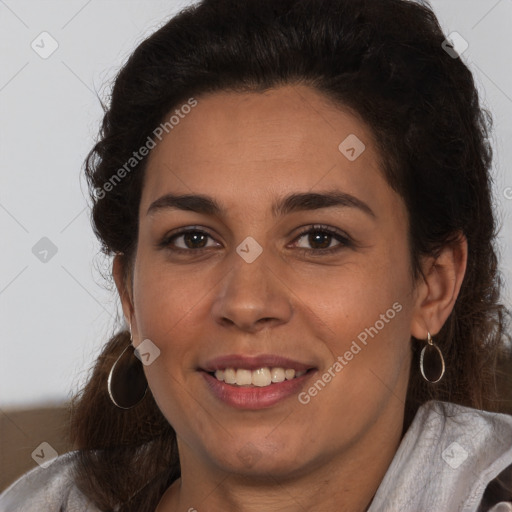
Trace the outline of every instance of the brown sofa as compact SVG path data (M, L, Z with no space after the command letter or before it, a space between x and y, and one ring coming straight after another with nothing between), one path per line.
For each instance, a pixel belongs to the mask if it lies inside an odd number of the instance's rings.
M44 442L48 443L59 455L72 450L67 433L67 429L69 414L65 403L60 406L42 406L38 408L21 410L17 409L0 409L0 493L20 476L31 469L38 466L32 455L37 448ZM35 454L41 454L40 448Z

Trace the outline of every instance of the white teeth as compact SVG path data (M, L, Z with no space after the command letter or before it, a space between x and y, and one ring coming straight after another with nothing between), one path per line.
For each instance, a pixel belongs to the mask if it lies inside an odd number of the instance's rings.
M251 370L245 369L237 369L236 374L236 384L239 385L248 385L252 384L252 374Z
M224 371L224 381L229 384L236 384L236 372L233 368L229 368L225 370Z
M283 368L275 367L271 369L271 379L273 383L277 383L282 382L285 380L285 371Z
M295 370L293 369L286 369L285 372L285 376L286 380L290 380L294 378L295 376Z
M271 377L269 368L265 367L251 372L252 376L252 384L256 386L261 387L267 386L271 384Z
M214 374L217 380L226 382L228 384L234 384L240 386L251 386L264 387L274 383L279 383L296 378L300 377L306 373L306 370L296 371L293 369L286 369L279 367L265 367L255 370L227 368L224 370L216 370Z

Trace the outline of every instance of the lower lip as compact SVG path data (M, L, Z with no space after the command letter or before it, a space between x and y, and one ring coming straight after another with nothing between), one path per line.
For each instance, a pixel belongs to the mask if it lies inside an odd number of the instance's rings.
M256 410L270 407L291 396L299 393L300 389L304 386L305 381L311 377L317 371L311 370L300 377L278 383L273 383L268 386L260 387L255 386L247 387L231 385L217 379L213 376L203 371L201 372L209 388L218 399L235 408L242 409Z

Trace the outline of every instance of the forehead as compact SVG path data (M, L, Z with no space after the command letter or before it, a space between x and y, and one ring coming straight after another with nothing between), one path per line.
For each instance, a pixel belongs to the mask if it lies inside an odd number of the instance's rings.
M205 193L218 197L219 201L230 206L243 205L256 208L274 199L276 195L330 188L336 188L374 204L391 200L386 194L392 194L383 177L380 160L370 129L355 115L336 106L321 94L305 86L284 86L264 93L246 93L220 92L197 97L197 106L183 111L175 124L150 153L147 166L141 203L141 212L145 212L151 202L164 193Z

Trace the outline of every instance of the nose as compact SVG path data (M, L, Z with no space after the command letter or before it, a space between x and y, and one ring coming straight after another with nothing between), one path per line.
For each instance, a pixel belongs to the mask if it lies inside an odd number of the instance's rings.
M248 263L234 253L235 263L221 283L212 306L212 313L216 321L225 327L234 326L248 332L256 332L267 327L276 326L288 322L293 313L292 305L289 299L288 289L283 282L282 277L278 275L277 269L270 267L264 251L253 263Z

